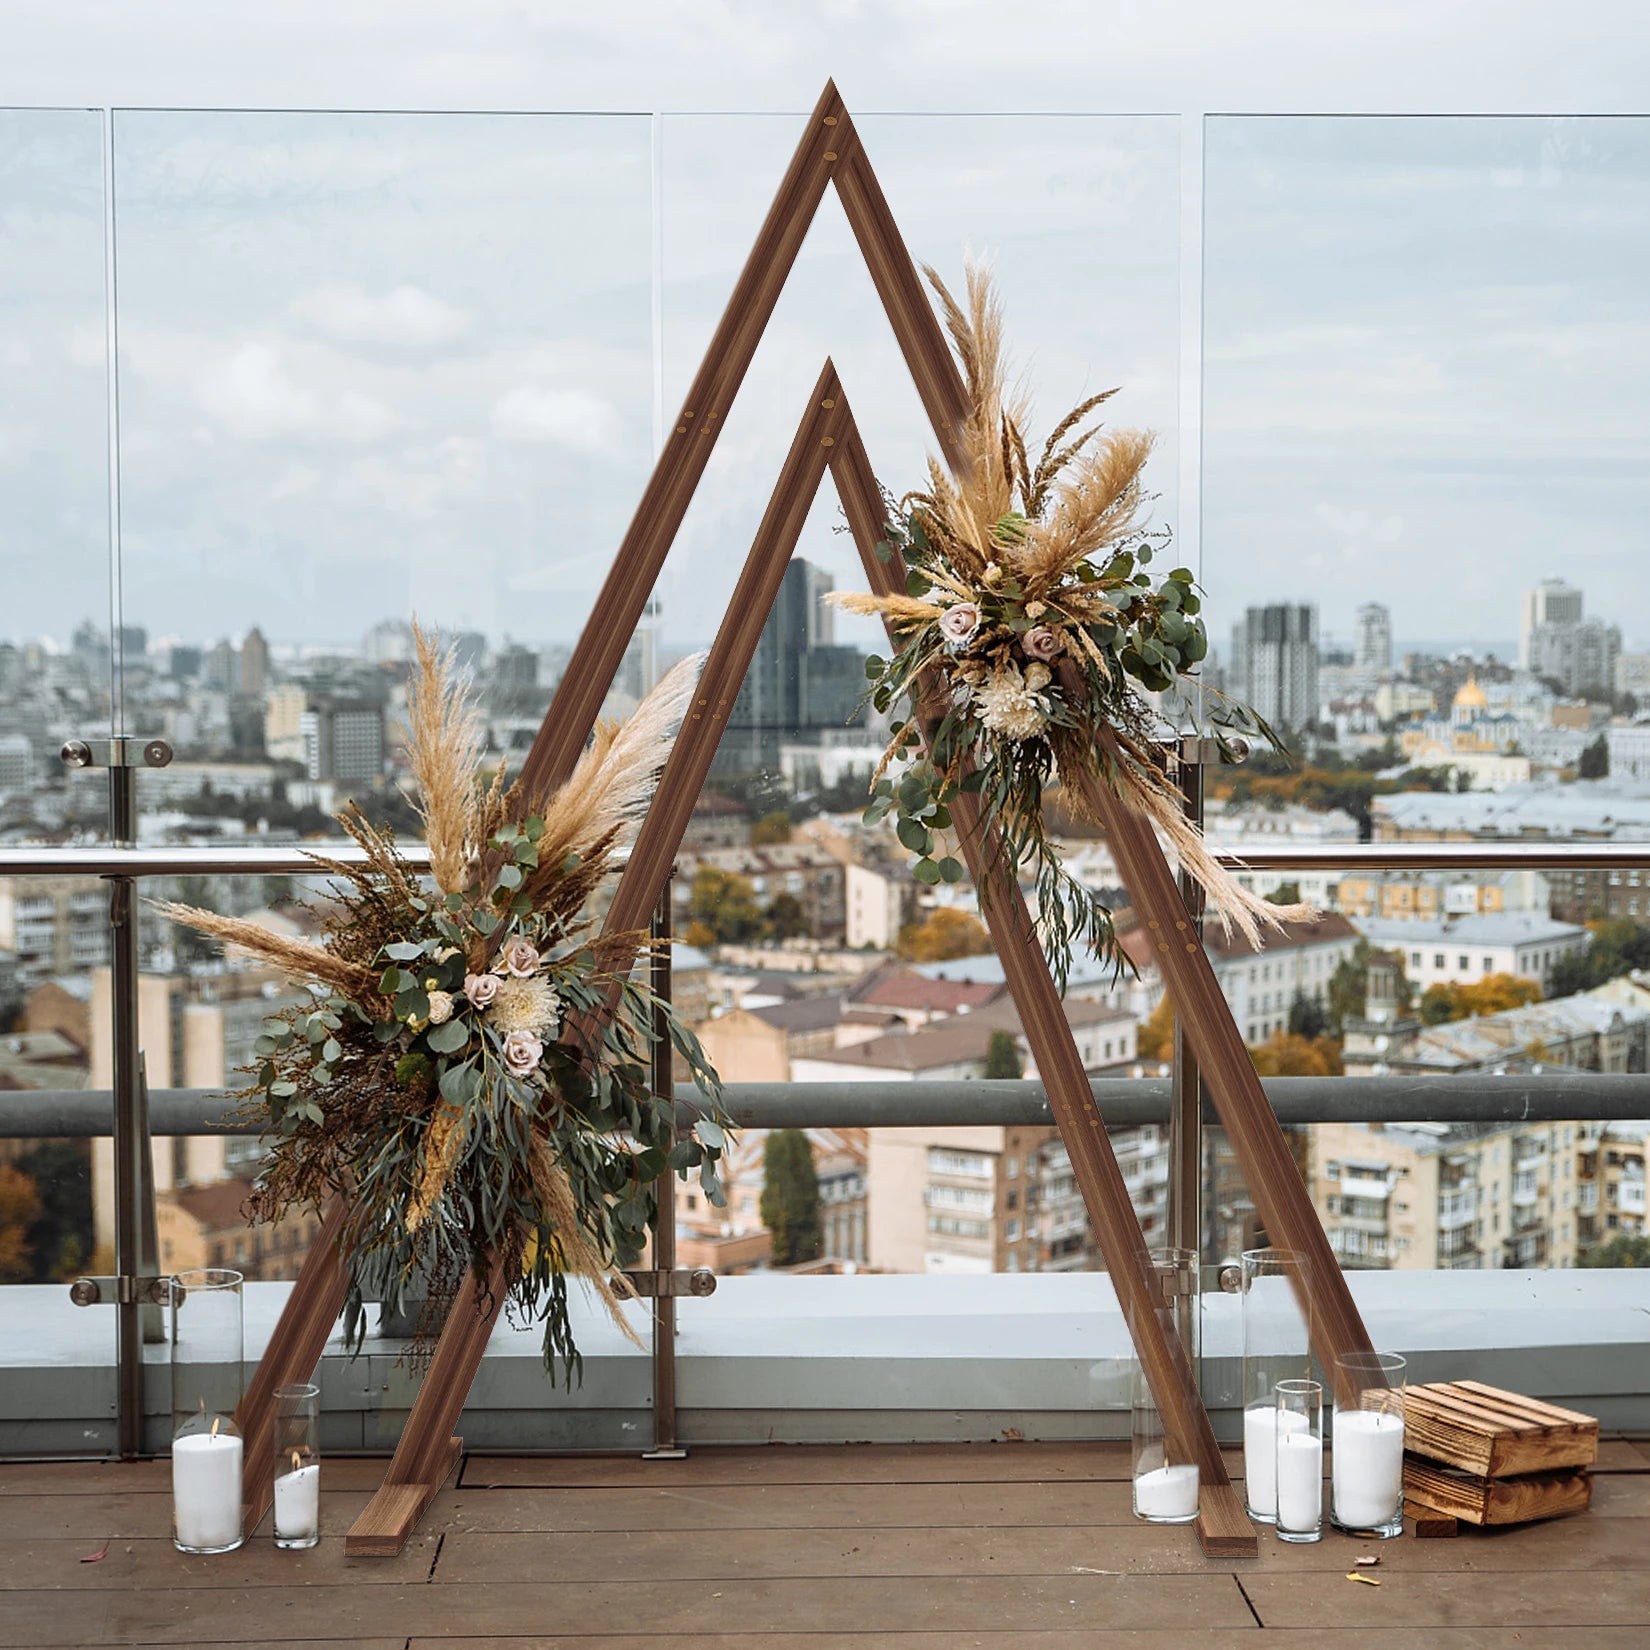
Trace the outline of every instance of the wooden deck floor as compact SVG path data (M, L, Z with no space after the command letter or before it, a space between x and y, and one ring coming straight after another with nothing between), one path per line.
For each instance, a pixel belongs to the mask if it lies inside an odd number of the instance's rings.
M322 1544L308 1554L277 1552L265 1531L232 1556L188 1559L169 1545L168 1465L0 1465L0 1645L15 1650L117 1645L386 1650L945 1650L1181 1650L1227 1645L1323 1650L1367 1642L1384 1650L1478 1650L1483 1647L1643 1650L1650 1644L1650 1445L1614 1439L1604 1445L1592 1513L1554 1523L1443 1541L1399 1540L1368 1548L1333 1534L1314 1547L1285 1547L1263 1532L1259 1560L1204 1562L1189 1531L1146 1528L1130 1518L1123 1449L1113 1446L778 1448L696 1452L687 1462L651 1463L625 1458L469 1459L399 1560L346 1560L341 1534L383 1472L382 1461L328 1461ZM1356 1554L1379 1550L1379 1589L1344 1579Z

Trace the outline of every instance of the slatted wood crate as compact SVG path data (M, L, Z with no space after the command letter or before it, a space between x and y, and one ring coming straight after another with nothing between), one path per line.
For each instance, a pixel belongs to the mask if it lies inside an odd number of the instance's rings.
M1589 1468L1598 1454L1598 1423L1594 1418L1472 1381L1411 1386L1405 1394L1406 1438L1405 1494L1407 1510L1418 1520L1417 1534L1449 1533L1444 1521L1459 1520L1478 1525L1502 1525L1529 1522L1586 1510L1592 1498Z
M1561 1468L1590 1466L1597 1457L1599 1423L1594 1418L1472 1381L1410 1386L1405 1393L1406 1445L1410 1452L1482 1477L1500 1478Z

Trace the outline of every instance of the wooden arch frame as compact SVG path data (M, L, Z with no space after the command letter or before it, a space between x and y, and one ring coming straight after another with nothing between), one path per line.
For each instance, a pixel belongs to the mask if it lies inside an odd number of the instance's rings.
M828 183L835 186L945 459L962 464L958 433L967 413L965 387L835 84L827 84L792 159L653 472L523 769L523 783L542 795L572 773ZM1199 1537L1206 1553L1250 1557L1257 1544L1202 1407L1195 1376L1164 1311L1142 1233L1028 911L971 794L953 804L953 820L1103 1255L1173 1445L1201 1468ZM872 588L883 594L904 589L904 567L876 554L884 532L884 501L834 366L827 360L804 411L696 692L603 924L609 936L642 930L657 900L819 485L830 472ZM1081 775L1133 898L1156 942L1159 963L1216 1107L1272 1239L1307 1256L1307 1312L1315 1348L1328 1369L1339 1353L1370 1347L1366 1332L1151 827L1090 776ZM496 1262L488 1288L469 1275L456 1300L382 1486L347 1537L351 1554L398 1553L450 1471L460 1445L453 1433L491 1334L504 1280ZM247 1445L243 1498L250 1529L271 1499L270 1423L276 1386L312 1375L344 1300L337 1210L330 1210L239 1412ZM925 730L935 717L919 706Z

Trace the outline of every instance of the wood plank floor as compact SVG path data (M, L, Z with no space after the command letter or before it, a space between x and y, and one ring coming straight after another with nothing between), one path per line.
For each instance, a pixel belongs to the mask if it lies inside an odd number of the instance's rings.
M703 1450L682 1463L613 1458L470 1458L398 1560L348 1560L341 1536L383 1474L383 1461L328 1460L321 1545L307 1554L276 1551L265 1529L237 1554L193 1559L171 1549L167 1463L0 1465L0 1650L108 1646L440 1650L774 1650L1212 1650L1219 1646L1328 1650L1348 1643L1347 1629L1376 1631L1382 1650L1629 1650L1650 1646L1650 1450L1618 1439L1604 1444L1591 1513L1524 1529L1365 1545L1332 1534L1316 1546L1284 1546L1264 1531L1257 1561L1203 1561L1190 1530L1144 1527L1130 1516L1124 1449L1104 1444ZM1379 1551L1378 1589L1345 1579L1358 1553Z

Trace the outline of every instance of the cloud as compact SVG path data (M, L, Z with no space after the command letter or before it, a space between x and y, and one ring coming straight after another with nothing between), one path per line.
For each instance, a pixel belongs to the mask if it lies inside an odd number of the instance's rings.
M370 396L348 389L326 397L299 383L288 370L282 351L266 340L249 340L240 344L228 355L200 370L194 384L200 404L232 436L245 440L266 440L293 437L330 438L351 442L371 442L402 426L404 420Z
M586 453L609 452L617 445L620 419L610 403L582 388L556 389L534 385L519 385L504 394L492 408L491 423L495 436L508 441L551 444Z
M445 348L464 336L473 326L470 314L411 284L402 284L376 295L351 286L323 289L302 296L290 305L293 316L330 340L347 345L416 354Z

